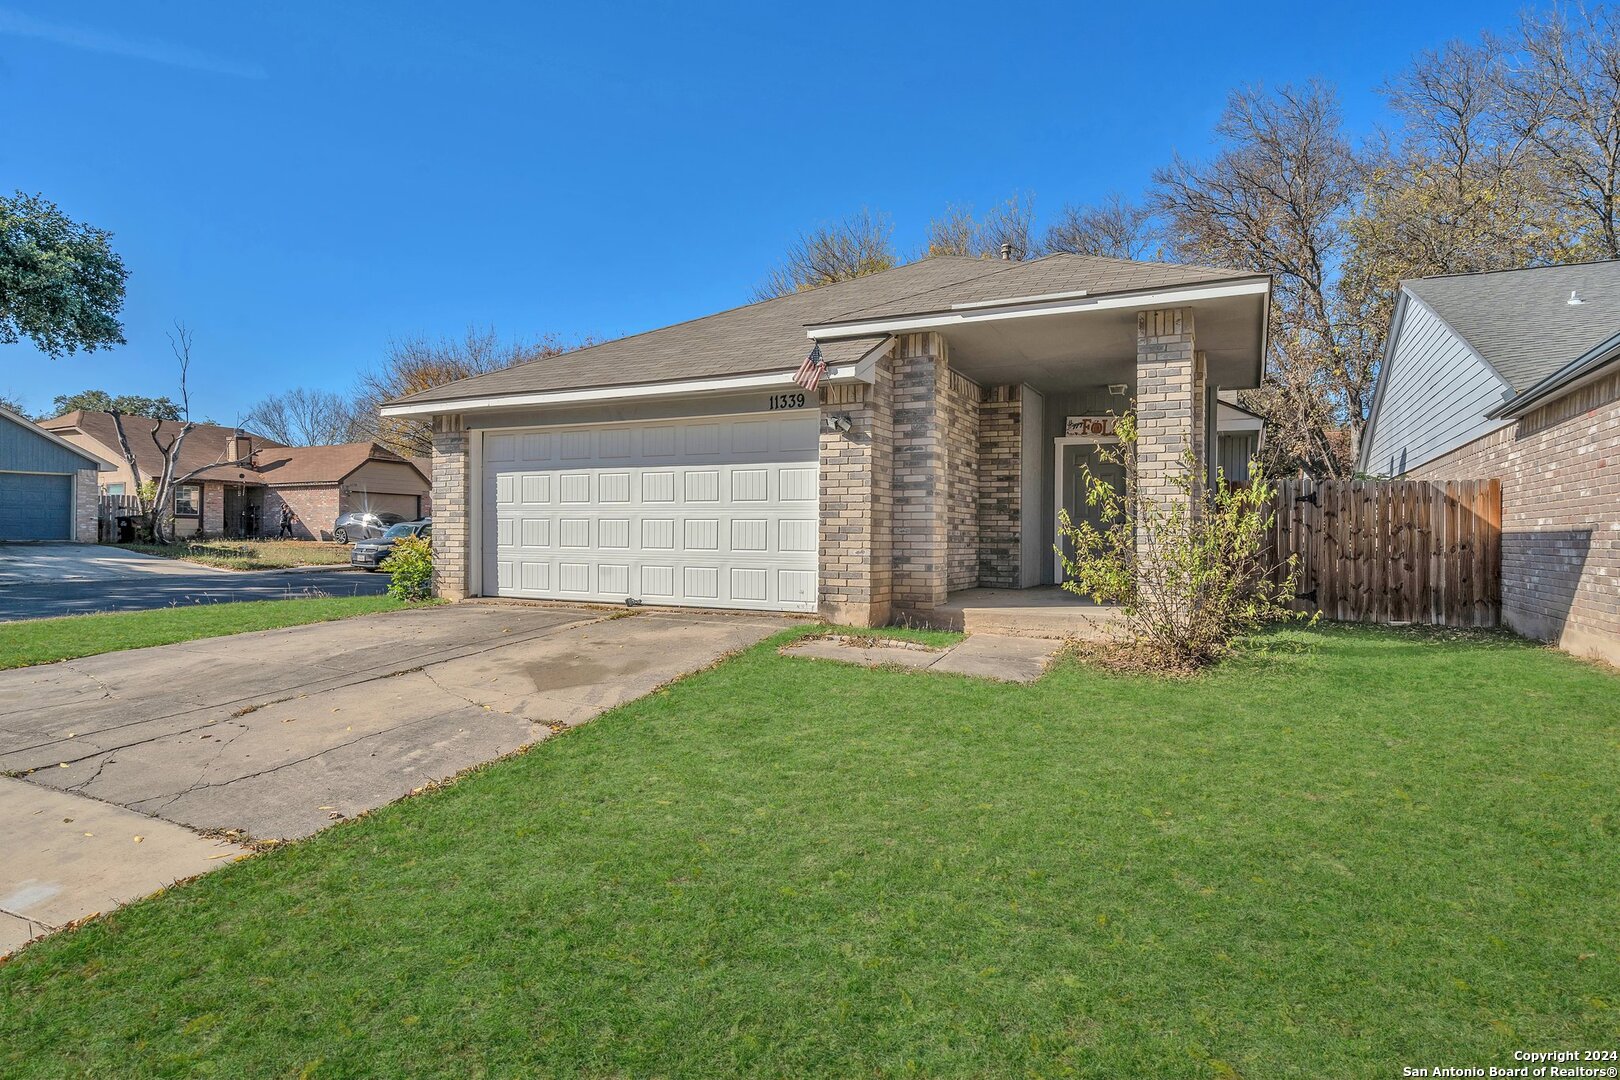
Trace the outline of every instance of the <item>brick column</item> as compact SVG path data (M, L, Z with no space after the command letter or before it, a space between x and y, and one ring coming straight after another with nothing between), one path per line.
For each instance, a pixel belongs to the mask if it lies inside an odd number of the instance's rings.
M1137 424L1138 500L1161 509L1180 503L1193 513L1197 503L1189 505L1188 493L1175 483L1187 470L1185 454L1190 447L1195 457L1194 470L1201 478L1205 471L1205 385L1203 353L1195 348L1193 311L1189 308L1146 311L1138 315L1137 354Z
M470 533L469 510L470 460L468 436L459 415L434 416L433 429L432 479L434 503L441 513L434 521L432 540L434 562L434 595L456 601L467 596Z
M1022 409L1020 385L985 387L979 407L977 514L978 540L978 584L982 587L1017 588L1021 581Z
M94 543L98 541L99 488L97 469L78 470L74 479L74 539L81 543Z
M892 357L883 357L876 366L873 384L846 384L821 388L819 574L819 606L822 617L830 622L856 626L882 626L889 620L892 600L891 583ZM838 431L835 420L848 419L850 431Z
M942 409L951 384L945 342L936 332L901 335L897 338L893 398L894 437L893 514L893 604L898 615L925 618L948 597L948 448L942 428Z

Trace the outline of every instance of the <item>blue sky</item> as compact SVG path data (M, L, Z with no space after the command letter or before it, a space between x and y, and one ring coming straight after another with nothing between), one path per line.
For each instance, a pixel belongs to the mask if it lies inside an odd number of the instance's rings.
M985 208L1016 190L1033 193L1039 215L1116 191L1135 195L1172 151L1201 156L1229 88L1322 76L1338 84L1352 130L1366 133L1383 119L1376 87L1420 49L1512 25L1520 3L979 4L653 5L486 3L0 3L0 189L41 192L73 216L110 230L131 272L124 315L127 346L50 361L25 345L0 346L0 391L42 411L56 394L97 386L116 393L175 394L176 371L163 331L179 318L194 330L194 410L228 423L265 394L300 384L344 391L391 339L491 325L504 335L619 336L746 302L754 285L801 229L866 205L892 214L901 251L919 247L929 218L951 201Z

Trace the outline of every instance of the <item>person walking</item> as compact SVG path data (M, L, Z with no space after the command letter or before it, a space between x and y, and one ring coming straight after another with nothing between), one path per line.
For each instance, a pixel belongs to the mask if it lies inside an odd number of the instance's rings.
M280 529L277 539L296 538L295 526L296 518L289 506L283 504L280 517Z

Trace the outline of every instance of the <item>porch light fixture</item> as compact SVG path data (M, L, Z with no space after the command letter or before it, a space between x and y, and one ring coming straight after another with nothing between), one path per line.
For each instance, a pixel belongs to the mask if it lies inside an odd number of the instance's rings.
M824 418L823 425L825 430L846 433L852 429L852 423L850 417L846 415L835 415Z
M1124 396L1128 388L1128 384L1110 384L1108 388L1111 395L1116 396Z

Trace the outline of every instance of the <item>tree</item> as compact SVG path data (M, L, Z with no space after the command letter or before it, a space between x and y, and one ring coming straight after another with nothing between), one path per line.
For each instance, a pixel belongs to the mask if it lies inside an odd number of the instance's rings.
M1039 243L1034 237L1034 220L1033 195L1015 193L1010 198L998 204L988 212L979 227L976 242L976 253L985 258L1001 258L1004 250L1013 261L1020 261L1037 257L1042 254Z
M1362 297L1343 295L1337 271L1350 246L1343 226L1355 204L1364 167L1345 136L1335 94L1326 84L1314 81L1299 87L1284 86L1269 94L1255 88L1234 91L1215 130L1224 145L1209 162L1194 163L1177 156L1169 166L1156 171L1149 206L1162 217L1174 255L1182 260L1267 273L1273 275L1268 391L1251 402L1273 423L1272 454L1315 472L1339 477L1351 470L1369 409L1384 328L1367 323ZM1335 425L1349 430L1350 438L1341 445L1329 435Z
M20 396L13 393L0 395L0 407L25 418L29 418Z
M278 394L273 394L261 400L244 415L243 424L283 444L291 446L327 445L355 441L364 437L366 425L356 423L350 400L330 391L300 387Z
M892 268L897 262L892 243L893 226L888 216L864 208L844 219L801 234L789 250L785 262L770 271L755 291L755 300L771 299L823 285L857 278Z
M1046 251L1134 260L1148 258L1153 246L1152 214L1146 208L1130 202L1118 194L1112 194L1100 203L1088 206L1066 205L1058 220L1048 228L1042 245Z
M73 411L116 413L162 420L180 420L182 416L181 405L166 397L153 398L139 395L111 395L101 389L90 389L69 395L59 395L54 400L54 416Z
M375 440L398 453L424 459L432 454L432 431L425 421L407 417L382 417L379 410L384 402L457 380L556 356L594 343L591 338L572 345L551 334L532 341L503 342L493 329L469 328L461 338L430 339L419 337L390 342L381 363L361 376L350 407L355 437Z
M930 222L925 254L929 256L949 255L1001 258L1005 244L1009 258L1023 260L1041 255L1040 245L1034 238L1033 197L1016 193L995 207L980 221L975 219L971 206L949 204L942 216Z
M1554 8L1543 15L1530 12L1522 17L1517 45L1519 54L1505 76L1507 113L1517 132L1539 148L1555 181L1551 189L1573 215L1581 239L1580 257L1620 259L1620 10L1601 7Z
M154 419L148 433L163 462L157 476L146 475L140 467L129 441L123 414L115 410L112 414L120 450L131 471L145 524L144 530L157 544L173 542L173 523L171 511L175 489L208 469L223 466L239 467L251 464L251 454L231 460L220 459L182 473L178 464L184 442L196 425L190 420L188 378L191 359L192 335L184 324L176 322L174 333L168 335L172 350L180 366L180 428L165 431L162 421Z
M52 203L39 196L18 192L11 198L0 197L0 343L15 343L25 336L50 357L124 343L119 316L127 273L121 258L111 249L109 232L70 220Z
M972 214L971 207L949 204L941 217L932 220L929 225L925 256L973 256L978 254L976 244L978 225Z

